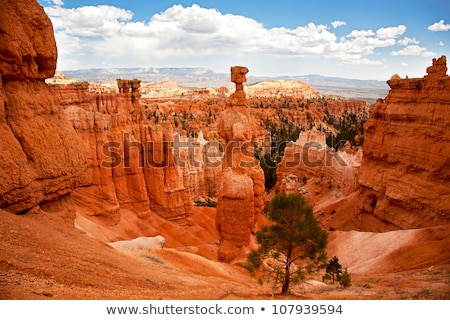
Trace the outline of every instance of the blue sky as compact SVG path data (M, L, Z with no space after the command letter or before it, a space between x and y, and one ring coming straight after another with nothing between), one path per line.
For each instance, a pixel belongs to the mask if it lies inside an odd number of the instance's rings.
M272 76L317 74L349 78L387 80L396 73L401 76L422 77L433 59L446 54L450 59L450 0L369 1L307 1L299 0L275 1L233 0L163 1L145 0L38 0L52 20L58 47L58 71L91 68L137 67L203 67L225 74L231 65L246 65L254 76Z

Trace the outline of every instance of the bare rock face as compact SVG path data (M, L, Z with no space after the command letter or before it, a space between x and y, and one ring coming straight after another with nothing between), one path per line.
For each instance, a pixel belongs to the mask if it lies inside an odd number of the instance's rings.
M0 157L0 207L15 213L23 213L33 207L42 203L57 200L71 192L78 183L84 170L85 160L80 141L59 107L59 102L52 94L44 79L53 75L56 67L57 51L51 23L42 8L35 0L15 1L8 0L3 3L0 18L0 147L2 151Z
M231 79L236 85L236 91L230 97L228 108L221 113L218 120L218 131L225 149L222 170L222 180L219 190L216 221L216 226L219 232L220 244L218 255L220 261L230 262L238 257L250 243L250 237L254 230L258 215L262 212L264 205L263 195L264 191L264 174L254 155L253 139L256 126L252 117L246 110L246 96L242 86L246 79L245 75L249 70L245 67L231 67Z
M179 163L177 167L183 178L183 184L188 192L191 201L203 205L212 205L217 204L217 189L220 184L222 173L222 166L223 154L221 151L220 145L217 140L213 140L209 141L205 139L202 131L200 131L197 138L189 137L182 135L176 136L176 143L179 143L180 147L175 149L174 155Z
M333 192L333 197L339 198L350 194L358 189L359 170L362 154L362 148L353 149L349 144L338 150L328 147L326 143L326 134L314 127L310 130L301 132L297 141L289 143L284 150L284 155L277 169L277 189L287 193L301 193L313 204L319 201L324 197L330 197L330 191Z
M398 76L393 76L388 82L391 89L384 101L380 99L371 109L370 117L365 126L364 154L361 167L359 203L361 215L357 218L363 222L377 220L386 230L416 228L441 225L450 223L450 115L450 79L446 74L446 56L433 60L433 65L427 69L427 74L424 78L410 79L402 79Z
M59 97L65 114L83 142L83 152L87 158L88 167L80 186L72 193L72 197L80 213L87 216L100 218L103 223L115 224L121 219L121 210L129 210L144 219L155 213L165 219L175 221L184 220L189 215L191 203L188 193L184 185L183 173L179 171L172 152L175 130L172 121L146 121L144 108L140 102L140 81L117 79L118 92L91 93L87 83L74 83L67 85L52 85L54 95Z
M2 2L2 9L0 13L0 38L2 44L0 48L0 67L2 78L19 80L32 79L42 80L52 77L55 72L56 66L57 50L52 25L50 20L46 15L42 7L34 0L16 1L6 0Z
M307 84L300 81L294 80L266 80L246 87L246 94L249 98L256 97L262 98L265 97L271 97L282 98L287 96L294 97L301 99L311 99L318 98L322 95Z

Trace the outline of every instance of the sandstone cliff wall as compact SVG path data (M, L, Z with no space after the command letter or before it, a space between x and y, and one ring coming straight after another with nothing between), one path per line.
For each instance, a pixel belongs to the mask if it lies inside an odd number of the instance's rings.
M2 3L0 14L0 174L0 207L15 213L23 213L37 205L57 200L66 195L77 186L84 171L85 159L79 138L63 114L58 101L43 80L55 74L57 51L52 26L42 7L34 0L14 1L9 0Z
M145 110L140 101L139 80L128 81L118 80L118 93L90 93L88 83L75 83L64 86L56 85L51 87L55 96L59 97L65 114L83 142L84 152L87 158L88 167L80 186L73 192L72 197L82 213L88 216L101 217L115 223L120 219L120 209L128 209L142 217L147 217L153 212L168 220L184 220L189 214L192 201L184 183L183 174L175 160L173 150L175 127L171 121L147 121Z
M365 134L364 153L361 167L359 205L361 220L374 218L387 229L402 229L434 226L450 223L450 83L450 79L447 75L446 58L433 59L433 65L427 69L427 74L424 78L410 79L402 79L395 74L388 82L391 89L385 100L379 100L370 110L370 117L365 126Z

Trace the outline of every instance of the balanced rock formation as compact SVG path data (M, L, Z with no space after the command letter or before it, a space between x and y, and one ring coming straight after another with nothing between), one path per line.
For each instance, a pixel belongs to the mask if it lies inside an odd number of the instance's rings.
M230 97L227 109L220 114L218 121L218 131L225 149L222 167L222 181L219 188L216 223L219 234L220 245L217 258L221 261L229 262L237 258L245 249L249 245L251 234L255 232L254 228L259 214L263 211L264 203L263 197L264 189L264 174L259 163L254 156L254 148L252 140L255 138L254 134L256 127L253 118L246 109L246 97L243 87L248 69L244 67L231 67L231 81L236 84L236 90Z
M14 1L8 0L3 2L0 17L0 147L0 208L17 213L23 213L39 204L57 201L72 191L78 184L84 171L86 161L79 138L63 114L58 101L44 81L55 73L57 57L57 50L52 25L41 6L34 0Z
M370 117L365 126L364 154L361 166L359 203L360 209L359 221L368 225L369 221L382 225L385 230L417 228L441 225L450 223L450 79L447 75L446 56L433 60L433 65L427 69L427 75L423 78L403 79L396 75L387 82L391 89L385 100L380 99L370 110Z

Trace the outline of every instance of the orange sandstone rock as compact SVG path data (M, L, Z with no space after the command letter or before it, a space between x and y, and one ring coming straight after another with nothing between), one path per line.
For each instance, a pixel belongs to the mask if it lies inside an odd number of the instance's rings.
M88 84L77 83L64 86L56 85L52 87L56 96L61 96L61 104L65 110L66 115L83 141L84 151L88 159L88 168L83 178L82 185L74 191L72 197L83 215L99 217L110 223L117 223L120 219L122 209L128 209L140 217L148 217L153 212L168 220L185 220L189 213L192 202L184 185L183 174L177 167L172 150L175 131L172 121L146 122L143 106L140 102L140 81L117 79L119 93L90 93Z
M1 42L0 53L0 72L3 79L13 79L20 80L31 79L44 80L53 76L56 68L57 49L51 22L45 13L42 7L34 0L15 1L2 1L2 9L0 13L0 38Z
M376 221L388 230L427 227L441 225L450 223L450 147L450 112L450 79L446 74L445 55L437 60L433 58L433 65L427 69L428 74L424 78L410 79L392 78L388 82L391 89L386 98L377 102L370 110L370 117L365 126L364 154L361 167L359 203L360 215L358 219L363 223Z
M250 236L254 232L256 221L264 206L263 194L264 190L264 174L258 162L254 157L253 141L256 127L253 117L249 114L245 105L245 94L242 83L246 81L245 76L249 69L243 67L231 67L231 80L236 83L236 92L230 96L229 107L219 115L218 124L218 131L225 147L224 153L222 182L219 188L216 222L220 242L218 257L220 261L230 262L239 257L246 251L246 247L250 244Z
M326 146L326 137L325 133L320 131L314 127L310 130L301 132L297 141L289 143L284 150L284 155L277 169L277 183L276 188L281 191L289 193L301 193L313 204L317 203L325 199L330 197L338 199L350 194L358 189L359 170L362 154L362 149L358 148L355 152L348 144L339 150L335 150Z
M53 75L56 67L57 51L51 23L42 8L34 0L16 1L7 1L2 4L0 16L0 78L0 147L2 151L0 157L0 207L16 213L22 213L41 203L55 201L68 194L77 186L84 171L85 160L80 141L59 107L59 103L43 80Z

